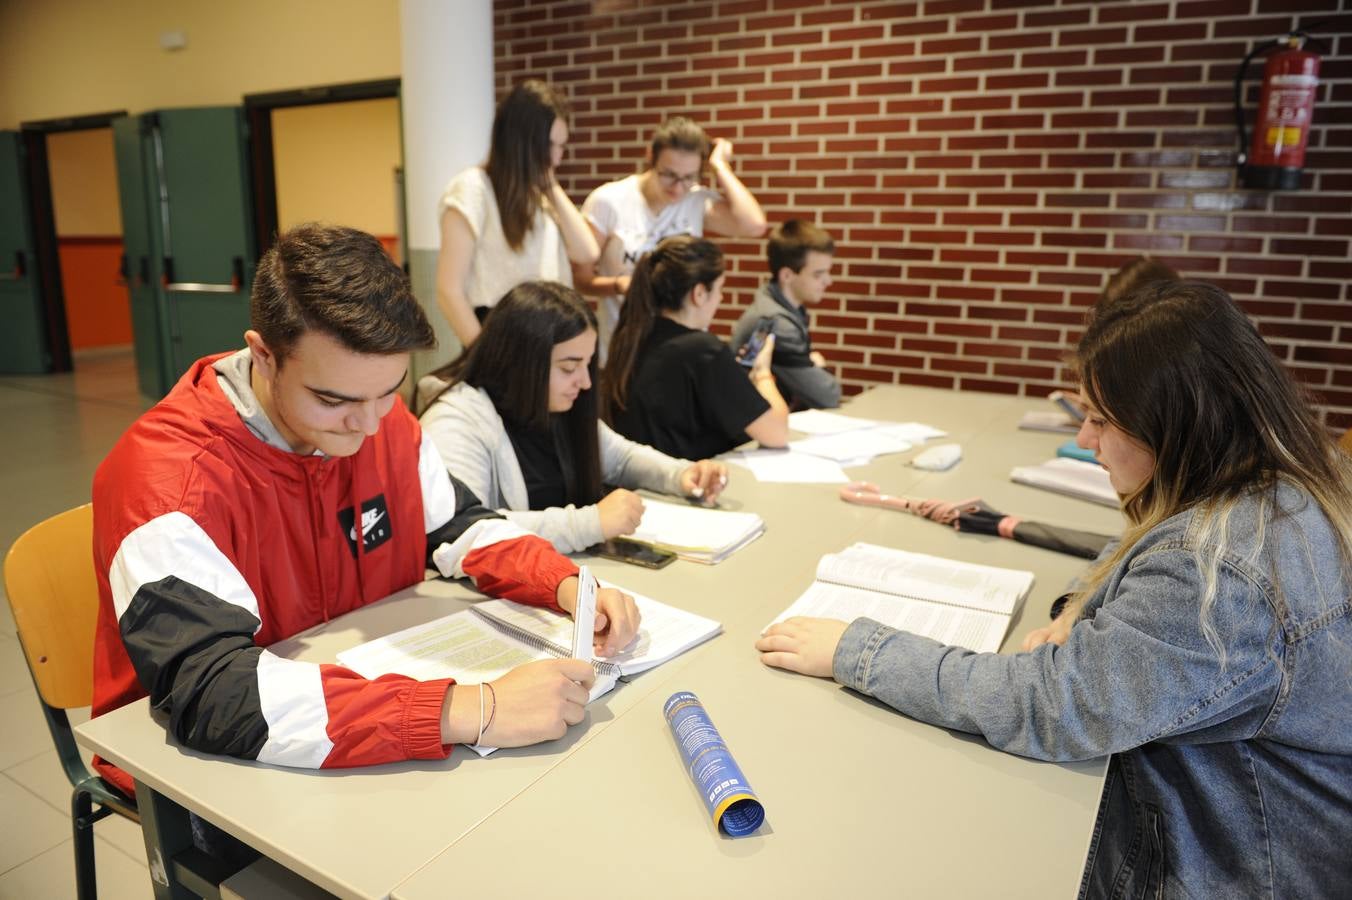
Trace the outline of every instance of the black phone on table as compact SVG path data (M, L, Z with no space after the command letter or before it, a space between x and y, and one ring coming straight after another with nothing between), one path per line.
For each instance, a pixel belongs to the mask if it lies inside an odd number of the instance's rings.
M676 553L633 540L622 538L614 538L598 545L595 552L602 557L654 569L660 569L674 561L677 557Z
M770 317L765 317L760 320L747 340L737 358L738 363L743 366L749 368L754 366L756 358L762 350L769 335L773 332L774 320Z

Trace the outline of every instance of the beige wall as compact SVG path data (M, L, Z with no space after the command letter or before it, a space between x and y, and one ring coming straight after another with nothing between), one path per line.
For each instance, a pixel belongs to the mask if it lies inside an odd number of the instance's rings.
M62 236L120 236L122 231L113 140L111 127L91 130L57 133L47 136L47 145L57 232Z
M315 220L353 226L383 237L396 234L394 171L401 159L398 101L392 98L279 109L273 112L274 147L279 227L286 228L302 222Z
M327 0L323 4L298 0L231 0L227 2L145 0L0 0L0 128L16 128L19 122L119 109L135 112L173 106L235 104L247 93L395 77L401 72L397 0ZM159 48L160 32L177 29L187 33L188 48L170 53Z

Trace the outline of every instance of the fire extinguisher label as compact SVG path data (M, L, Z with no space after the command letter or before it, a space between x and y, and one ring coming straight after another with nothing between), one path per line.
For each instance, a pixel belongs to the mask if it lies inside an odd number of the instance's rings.
M1285 74L1272 76L1269 81L1272 86L1281 87L1306 88L1313 88L1317 86L1318 80L1317 76L1302 74Z
M1302 130L1297 127L1271 127L1266 130L1265 142L1269 147L1292 146L1300 143Z

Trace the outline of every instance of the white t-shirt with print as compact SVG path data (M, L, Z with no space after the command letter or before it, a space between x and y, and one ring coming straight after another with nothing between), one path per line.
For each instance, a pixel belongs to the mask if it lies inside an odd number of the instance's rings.
M654 248L659 241L673 235L703 236L705 214L720 195L703 185L695 185L681 198L654 215L641 191L639 174L598 186L587 198L580 211L598 232L603 252L595 267L599 276L631 275L640 256ZM618 294L602 298L600 305L600 351L602 360L618 319L623 296Z
M454 209L464 217L475 239L475 246L467 279L466 295L471 307L494 306L508 290L520 283L531 280L549 280L572 286L572 272L560 231L554 219L543 209L537 211L532 228L526 233L520 252L509 247L503 232L498 207L491 182L482 166L474 166L459 173L450 181L442 195L438 210L439 221L447 209Z

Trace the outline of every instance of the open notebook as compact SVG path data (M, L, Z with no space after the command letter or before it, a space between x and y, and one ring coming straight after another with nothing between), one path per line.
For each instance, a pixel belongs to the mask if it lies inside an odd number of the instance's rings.
M471 608L376 639L337 654L338 662L368 679L395 672L421 681L451 677L461 682L473 684L494 679L529 661L569 657L573 626L572 619L549 610L497 599L478 603ZM630 591L641 614L640 632L623 652L606 660L592 659L597 676L590 695L593 700L611 690L618 680L657 666L722 632L719 622L681 610ZM492 748L474 748L484 755Z
M674 552L683 559L709 564L720 562L761 535L765 527L763 520L756 513L728 511L698 507L687 504L675 504L645 498L643 515L639 528L628 538Z
M858 542L840 553L824 555L819 563L815 582L775 622L795 616L825 617L849 621L864 615L887 625L980 652L998 652L1013 615L1033 585L1033 573L967 563Z

